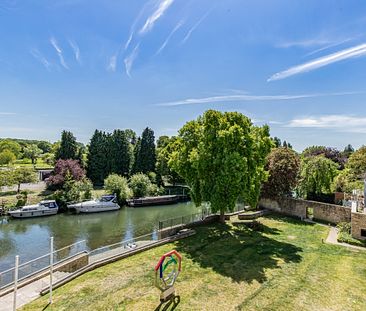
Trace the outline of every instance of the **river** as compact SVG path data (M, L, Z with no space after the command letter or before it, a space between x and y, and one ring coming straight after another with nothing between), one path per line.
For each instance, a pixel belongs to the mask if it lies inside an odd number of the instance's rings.
M14 266L14 256L19 254L21 263L22 263L43 255L49 252L49 240L52 235L54 238L55 250L85 239L88 250L92 250L102 246L115 243L141 235L153 232L158 227L158 221L200 212L200 208L198 208L191 202L172 205L137 208L132 208L124 207L118 211L89 214L59 214L55 216L21 219L0 218L0 272Z

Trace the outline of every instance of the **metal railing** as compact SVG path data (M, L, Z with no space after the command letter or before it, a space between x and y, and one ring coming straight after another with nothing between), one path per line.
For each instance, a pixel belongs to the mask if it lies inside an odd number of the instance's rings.
M19 264L18 269L18 281L21 281L27 278L29 278L49 268L50 266L50 252L44 255L31 260L24 263ZM53 263L57 264L67 260L76 255L86 250L86 245L85 240L83 240L54 251L53 254ZM14 282L15 268L10 268L10 269L0 272L0 290L12 285Z
M204 220L207 217L213 215L217 215L220 213L214 213L212 212L210 207L205 205L201 212L183 216L172 218L167 219L162 221L159 221L159 230L162 230L168 228L175 227L173 226L186 225L192 223L193 223ZM247 209L247 205L246 207L245 204L237 204L231 213L235 213L239 212L244 211Z
M100 247L89 252L89 256L90 262L96 261L107 258L124 253L157 241L158 239L158 232L154 231L150 233L129 239L116 243L105 246Z

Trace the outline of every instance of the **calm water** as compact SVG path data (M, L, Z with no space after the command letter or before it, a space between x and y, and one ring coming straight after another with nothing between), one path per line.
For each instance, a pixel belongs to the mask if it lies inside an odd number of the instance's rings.
M170 218L177 217L200 212L199 208L195 207L193 203L188 202L173 205L149 207L137 208L128 208L124 207L118 211L90 214L59 214L55 216L24 219L14 219L0 218L0 272L14 266L14 256L19 254L21 263L45 254L49 252L49 238L53 235L56 250L79 241L86 240L86 244L89 249L95 249L102 246L119 242L137 236L149 233L155 230L159 220L164 220Z

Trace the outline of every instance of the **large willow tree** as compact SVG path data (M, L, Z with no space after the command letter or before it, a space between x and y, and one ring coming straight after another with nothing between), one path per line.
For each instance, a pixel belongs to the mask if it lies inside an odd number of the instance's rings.
M220 221L225 222L224 212L233 210L237 201L240 196L254 208L257 204L259 199L261 182L266 179L267 174L264 168L266 162L266 158L272 147L268 126L258 127L254 126L249 118L238 112L228 112L222 113L218 111L209 110L196 120L188 122L180 129L179 134L172 147L173 151L170 156L169 165L186 180L191 189L191 195L194 202L199 205L203 202L210 202L213 212L220 212Z

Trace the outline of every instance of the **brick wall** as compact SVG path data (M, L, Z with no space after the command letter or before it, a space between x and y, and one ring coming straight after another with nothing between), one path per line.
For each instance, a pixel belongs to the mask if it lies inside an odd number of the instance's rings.
M363 239L366 240L366 237L362 236L361 235L361 229L362 229L366 230L366 214L362 213L352 213L351 230L352 237L359 239Z

